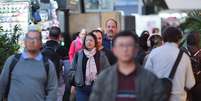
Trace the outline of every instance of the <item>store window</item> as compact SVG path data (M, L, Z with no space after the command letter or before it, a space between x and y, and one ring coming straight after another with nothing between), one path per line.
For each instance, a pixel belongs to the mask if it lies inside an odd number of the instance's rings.
M72 12L80 12L80 0L67 0L67 6L71 13Z
M114 4L113 0L86 0L84 1L85 5L85 8L86 12L92 12L107 11L113 11L113 2Z

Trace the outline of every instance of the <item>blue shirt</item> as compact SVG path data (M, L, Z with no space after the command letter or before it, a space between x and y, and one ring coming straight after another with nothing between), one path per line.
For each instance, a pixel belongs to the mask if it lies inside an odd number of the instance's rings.
M29 59L28 54L26 51L23 51L21 57L21 58L25 59ZM42 61L43 57L41 53L40 53L34 58L35 59L33 60Z

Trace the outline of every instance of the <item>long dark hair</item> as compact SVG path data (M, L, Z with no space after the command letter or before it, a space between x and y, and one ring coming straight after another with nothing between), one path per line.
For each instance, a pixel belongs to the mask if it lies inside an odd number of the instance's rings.
M143 31L140 37L139 38L139 44L141 48L145 51L148 51L148 48L147 41L150 35L148 31ZM146 35L146 33L147 33L147 34Z
M83 49L87 49L86 44L85 46L86 40L87 35L88 36L92 36L95 42L95 47L97 51L98 49L98 44L97 37L91 32L87 34L84 39L83 44Z

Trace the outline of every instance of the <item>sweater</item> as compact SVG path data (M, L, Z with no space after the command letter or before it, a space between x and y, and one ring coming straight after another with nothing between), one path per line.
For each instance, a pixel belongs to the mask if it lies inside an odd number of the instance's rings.
M57 95L56 97L57 89L57 79L55 69L53 63L49 61L49 71L48 76L47 78L47 74L42 59L38 58L37 59L33 59L23 58L23 53L22 56L15 66L12 72L10 88L8 96L8 101L56 101ZM0 76L0 98L1 100L6 91L6 88L8 84L9 70L9 66L14 56L10 56L5 63L2 73ZM44 85L48 77L48 79L47 84L48 85ZM47 95L45 95L45 89L47 89Z

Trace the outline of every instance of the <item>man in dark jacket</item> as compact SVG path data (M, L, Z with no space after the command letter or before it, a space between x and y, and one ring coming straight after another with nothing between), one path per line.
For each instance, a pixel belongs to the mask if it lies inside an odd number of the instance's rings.
M49 33L49 40L47 41L43 47L42 52L45 56L46 56L54 63L56 70L58 78L59 78L60 70L61 72L62 68L60 61L62 58L59 52L59 51L61 48L60 44L59 43L60 40L59 40L61 33L60 28L56 27L51 27Z
M62 69L63 63L61 62L63 62L65 51L64 47L61 46L60 43L61 32L59 27L51 27L49 33L49 39L46 43L43 48L42 53L47 57L54 63L56 70L58 81L58 85L57 100L59 100L60 101L63 97L63 95L65 87L63 71L63 67Z
M107 57L108 61L109 61L110 65L112 65L116 63L116 58L112 52L112 51L106 48L102 45L103 41L102 38L103 40L103 32L99 30L94 30L91 32L95 35L96 35L97 38L99 51L103 51Z
M95 82L95 84L92 93L90 97L90 101L165 101L162 99L163 93L163 88L160 80L152 73L138 66L134 61L133 57L136 53L136 49L137 45L136 41L137 39L137 35L132 33L133 32L126 31L122 32L121 32L114 38L113 43L113 51L115 55L117 58L117 64L112 66L112 67L107 69L101 73Z
M105 25L106 31L106 33L103 37L103 44L104 48L111 50L112 48L112 41L115 35L117 34L118 30L118 25L117 21L111 18L107 20Z

